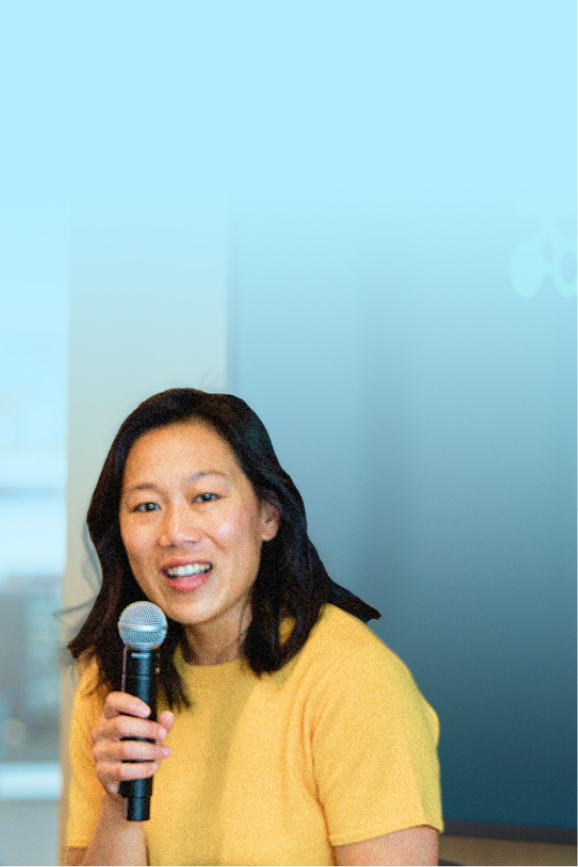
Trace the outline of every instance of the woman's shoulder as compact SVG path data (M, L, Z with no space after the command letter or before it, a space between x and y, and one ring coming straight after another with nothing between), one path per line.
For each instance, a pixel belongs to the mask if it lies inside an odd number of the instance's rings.
M412 673L402 659L377 636L368 625L353 615L331 604L326 604L323 608L319 619L312 631L304 649L310 665L331 675L331 678L351 683L363 681L381 690L387 685L388 690L413 691L416 687Z
M304 661L316 685L314 692L320 696L324 704L331 703L342 704L351 702L360 709L379 708L388 715L393 707L405 718L416 714L425 719L435 738L439 732L439 725L436 713L421 693L410 670L400 657L385 644L365 623L349 613L329 604L324 609L305 646L308 656Z
M368 625L354 615L328 602L322 607L319 618L310 635L310 649L319 651L325 656L342 659L351 654L383 654L396 656L371 629Z

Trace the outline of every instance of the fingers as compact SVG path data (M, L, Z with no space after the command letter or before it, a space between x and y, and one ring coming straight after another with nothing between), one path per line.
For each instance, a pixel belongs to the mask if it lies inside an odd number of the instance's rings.
M170 749L156 744L140 744L136 742L117 742L109 747L105 744L97 744L93 751L95 756L97 777L108 793L113 795L118 793L120 781L145 778L153 776L159 768L160 762L170 754Z
M159 764L155 762L134 764L101 762L97 764L98 771L97 775L101 783L109 795L118 795L121 781L125 780L131 780L151 777L158 770Z
M165 746L158 742L126 741L115 741L99 740L94 744L93 753L96 762L149 762L160 761L170 755L170 748Z
M92 732L93 752L97 777L109 795L118 795L120 781L151 777L158 769L160 762L170 754L170 749L163 744L163 740L174 724L174 715L169 710L159 714L158 721L149 720L150 709L145 703L134 697L126 694L113 692L108 695L101 717Z
M122 692L112 692L108 694L105 703L103 713L106 718L111 718L120 714L124 714L142 718L147 718L150 714L150 708L141 700L135 697Z
M122 738L128 738L132 739L141 738L157 741L162 741L167 733L166 728L157 722L137 718L124 715L120 715L110 719L101 717L92 732L93 744L102 739L111 740L118 740Z
M166 736L167 727L154 721L147 719L150 714L150 708L143 702L137 698L121 692L112 692L107 697L102 714L92 733L93 743L102 738L114 740L125 737L134 738L146 738L156 740L161 740ZM175 717L169 712L168 712L167 722Z

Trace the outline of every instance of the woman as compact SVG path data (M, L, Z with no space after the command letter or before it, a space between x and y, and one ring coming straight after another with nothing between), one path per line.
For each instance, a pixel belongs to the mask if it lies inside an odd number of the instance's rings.
M74 657L89 661L76 694L71 730L72 777L67 838L68 864L437 864L437 831L442 829L437 754L438 721L402 662L362 623L380 613L330 580L307 534L304 504L290 477L281 469L264 425L240 398L175 388L146 400L123 423L108 454L86 518L103 570L102 588L84 626L69 646ZM120 692L122 646L117 629L118 618L128 603L148 598L165 612L170 627L162 648L158 720L148 720L149 708L140 700ZM155 775L150 822L124 821L118 784L123 780Z

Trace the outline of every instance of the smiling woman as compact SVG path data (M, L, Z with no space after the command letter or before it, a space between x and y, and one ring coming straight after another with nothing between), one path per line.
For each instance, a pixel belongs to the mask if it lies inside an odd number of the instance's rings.
M69 863L184 864L434 864L437 858L437 831L442 829L437 755L438 721L404 665L363 623L380 613L330 580L308 536L303 502L291 479L280 466L264 425L241 399L228 395L213 395L190 389L174 389L146 400L122 425L106 460L89 508L87 523L102 565L103 583L94 606L78 636L69 645L72 655L91 661L78 687L72 721L70 745L73 770L67 839ZM150 711L142 701L120 692L122 647L116 624L125 606L142 598L156 603L168 617L168 636L162 646L157 720L147 719ZM121 780L156 775L150 822L125 821L118 791Z
M162 608L166 615L183 626L187 641L185 648L186 656L198 664L211 665L230 661L241 656L240 644L250 623L250 594L258 572L263 542L275 537L279 524L279 512L273 505L258 499L229 446L215 430L204 422L190 421L156 429L144 434L132 447L125 468L119 516L122 538L133 576L147 597Z

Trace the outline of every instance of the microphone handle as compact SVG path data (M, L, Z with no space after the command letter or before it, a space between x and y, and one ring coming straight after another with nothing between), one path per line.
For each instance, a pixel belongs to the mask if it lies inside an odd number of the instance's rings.
M159 673L159 656L158 649L145 649L132 647L125 645L123 653L122 691L139 698L147 704L151 709L149 720L156 721L156 677ZM130 821L147 821L150 817L150 801L152 793L153 781L152 777L130 780L120 782L120 793L124 800L123 809L123 817ZM123 738L127 740L152 741L145 738ZM138 764L138 759L133 761Z

